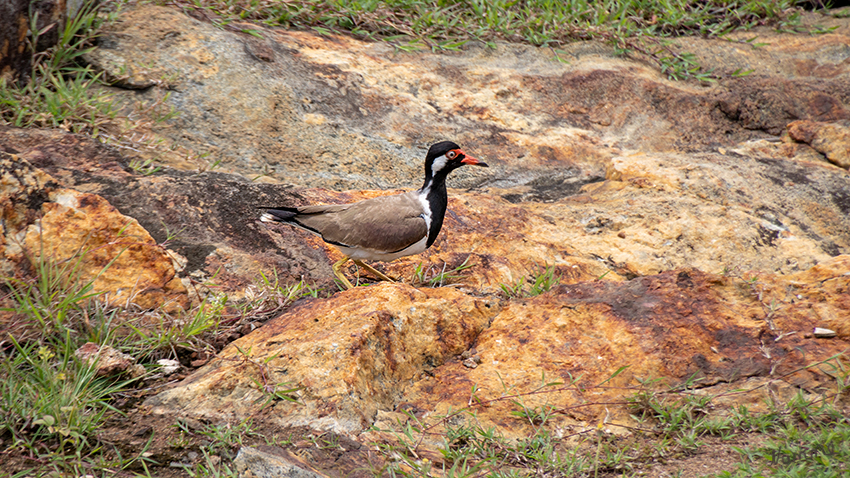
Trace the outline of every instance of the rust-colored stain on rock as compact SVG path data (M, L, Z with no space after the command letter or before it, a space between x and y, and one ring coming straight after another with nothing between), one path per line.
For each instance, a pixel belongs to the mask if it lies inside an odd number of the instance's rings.
M813 291L835 282L842 290L850 285L850 276L840 274L840 270L850 271L850 256L841 256L817 273L802 277L793 285L782 276L760 276L755 280L718 276L693 270L673 271L623 282L594 282L561 286L535 298L508 304L474 344L482 359L478 368L468 369L455 360L434 371L433 378L415 383L405 394L415 407L439 414L473 405L478 417L486 423L499 423L515 406L516 397L521 397L529 407L546 403L564 412L562 425L573 419L591 421L610 412L616 420L629 420L626 414L617 411L616 403L626 387L637 387L636 379L664 378L672 386L690 379L701 387L738 382L747 377L766 377L809 388L830 385L832 378L818 369L803 370L807 365L845 351L850 337L831 342L817 341L806 335L818 322L807 312L823 298L811 296ZM850 313L848 301L835 295L826 306L846 326ZM781 302L780 313L770 314L765 307ZM567 386L552 386L540 393L542 383L559 382ZM476 390L474 399L470 399L471 390ZM523 427L519 421L512 427Z

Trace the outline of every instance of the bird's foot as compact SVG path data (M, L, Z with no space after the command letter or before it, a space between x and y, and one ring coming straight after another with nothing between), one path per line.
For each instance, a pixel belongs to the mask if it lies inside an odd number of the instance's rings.
M351 289L354 287L348 279L344 275L341 269L342 267L347 261L352 260L356 265L370 273L380 280L391 282L397 282L399 280L386 275L365 263L359 260L354 260L346 257L333 264L332 269L335 275L346 289Z
M335 275L339 280L345 287L347 289L351 289L354 287L347 278L342 274L341 268L350 258L346 257L333 264L332 269Z
M398 282L398 279L388 276L359 260L353 260L353 262L362 268L369 272L376 277L381 280L389 282Z

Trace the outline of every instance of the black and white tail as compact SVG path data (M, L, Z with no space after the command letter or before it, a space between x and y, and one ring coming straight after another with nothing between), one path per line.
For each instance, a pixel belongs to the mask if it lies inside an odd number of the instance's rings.
M291 221L298 213L297 208L284 207L272 208L263 207L260 209L265 209L260 218L261 221L266 222L272 222L291 223Z

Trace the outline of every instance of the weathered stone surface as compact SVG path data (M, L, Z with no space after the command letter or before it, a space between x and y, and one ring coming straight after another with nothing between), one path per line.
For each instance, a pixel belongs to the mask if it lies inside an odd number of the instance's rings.
M492 175L487 179L468 171L458 171L453 185L507 187L534 183L572 191L604 174L606 163L626 149L661 152L693 151L779 135L792 120L833 121L850 118L848 68L850 27L845 19L818 16L805 21L838 28L826 35L811 37L775 34L769 27L739 34L742 38L755 36L770 44L757 49L724 40L682 39L684 50L699 52L704 68L757 70L750 76L722 80L712 87L669 81L648 65L624 59L596 43L578 43L562 46L565 63L557 62L550 49L501 43L495 50L472 45L465 52L400 54L387 44L362 42L350 38L259 28L264 38L221 30L166 8L146 5L129 10L88 60L108 73L123 71L137 84L153 84L166 78L172 93L168 103L180 109L181 115L156 131L179 144L221 161L221 170L283 183L336 189L417 187L422 158L429 143L447 137L491 160ZM174 167L194 168L184 161L174 161ZM140 96L157 98L154 88Z
M850 121L831 123L804 121L796 121L788 124L788 133L793 140L811 145L814 149L821 153L831 162L845 169L850 168Z
M850 337L850 257L844 254L802 273L790 275L761 274L730 277L685 268L623 282L599 281L560 286L536 298L512 301L502 307L446 289L416 291L408 286L387 284L345 292L325 301L312 299L236 342L180 386L147 401L155 411L216 418L247 416L255 403L264 401L258 364L267 364L266 383L302 384L301 406L279 400L267 416L282 424L296 424L349 433L362 431L383 413L404 410L435 422L443 415L472 406L481 422L522 430L524 421L513 416L520 402L531 409L549 405L559 412L549 422L555 428L598 422L625 424L630 419L621 397L637 390L637 379L664 378L671 386L690 380L702 388L755 377L809 390L831 386L833 379L826 369L804 367L845 351ZM835 341L818 341L807 334L815 324L826 324L838 334ZM463 352L474 348L479 366L465 367ZM247 351L248 361L234 347ZM540 387L558 381L562 386Z
M796 102L792 116L839 121L847 107L845 53L837 45L849 34L847 23L827 18L839 28L800 47L800 38L759 31L774 41L762 48L745 51L728 42L706 42L705 62L747 65L820 91L836 107L817 110L805 88L766 87L773 79L752 75L708 87L667 81L652 70L617 57L595 43L569 46L569 66L553 61L546 50L511 45L447 54L397 54L384 45L299 32L265 31L265 40L220 30L166 8L139 5L123 16L91 61L105 69L140 66L148 79L170 77L173 103L182 115L160 132L187 146L214 145L212 159L222 159L224 169L253 178L270 168L280 182L337 188L419 186L422 156L430 138L452 137L493 165L487 175L457 176L450 185L478 185L479 195L452 194L450 213L438 243L428 253L387 266L395 274L408 279L419 262L433 272L461 264L470 252L475 266L464 282L494 292L547 264L554 264L565 281L624 278L692 265L711 273L734 267L794 272L847 250L847 175L815 163L817 153L807 146L746 140L766 137L789 119L787 101ZM68 139L25 138L15 131L5 133L19 154L73 187L100 194L162 241L168 232L180 231L172 247L187 260L185 275L201 280L218 272L221 283L237 291L249 285L259 272L275 267L286 280L306 279L332 289L329 264L340 256L313 237L285 227L271 229L250 221L256 205L351 201L377 193L298 190L239 181L234 175L169 171L146 178L132 174L128 158L75 142L91 159L62 152L72 145ZM818 44L832 53L816 59L823 68L803 68L807 54L820 51ZM185 162L171 165L185 171L198 165Z
M81 284L92 283L94 292L103 293L99 298L114 303L134 303L144 308L187 306L186 290L177 276L169 256L134 219L121 214L102 197L60 187L55 180L16 155L2 153L2 204L4 228L0 251L2 255L2 269L8 276L31 268L30 261L47 260L60 264L72 264L67 269L77 275Z
M261 478L322 478L328 476L315 470L307 463L283 450L275 450L269 449L265 451L250 447L242 447L233 462L239 476Z
M802 368L845 351L850 337L850 255L835 258L803 274L791 276L763 274L733 278L690 270L671 271L626 282L596 282L562 286L538 297L508 304L474 344L482 363L473 370L454 360L404 391L410 406L424 416L436 417L481 401L484 405L473 407L480 420L513 428L523 425L520 419L507 423L518 406L503 397L521 393L522 403L531 408L548 404L558 410L551 426L596 422L607 416L610 422L629 422L620 397L634 392L640 379L663 378L672 386L690 379L700 388L756 377L776 380L780 384L812 390L835 385L828 367ZM835 344L806 337L814 324L828 322L842 327ZM546 382L560 382L565 385L540 388ZM741 399L759 402L750 395ZM468 397L475 386L475 399Z
M810 162L784 157L784 144L756 142L718 153L669 154L647 153L615 157L608 163L606 178L587 185L564 199L545 200L551 189L544 185L489 190L489 194L452 191L444 229L434 246L425 253L378 266L408 281L419 263L431 274L458 266L472 253L462 283L470 289L500 292L500 284L510 284L551 264L566 284L596 279L617 280L689 266L717 274L726 269L796 272L850 249L850 175L822 161ZM168 246L188 260L184 274L201 279L214 276L238 297L260 273L275 268L285 282L304 279L334 291L330 264L342 256L310 234L284 226L269 227L256 221L258 205L347 202L390 192L336 192L287 188L250 182L222 173L191 174L172 171L147 177L129 174L128 160L91 143L68 135L29 134L7 129L4 139L27 159L74 188L99 193L125 214L135 217L161 243L169 231L178 235Z
M4 240L1 246L4 255L8 256L10 246L13 254L18 253L20 248L20 240L10 242L9 231L20 231L36 219L36 210L47 200L50 193L59 188L58 182L38 168L31 167L29 163L14 155L0 153L0 166L2 173L0 180L0 203L2 207L2 216L4 227ZM6 261L0 264L3 274L11 274L13 270Z
M588 281L607 273L608 280L653 274L672 269L694 267L707 272L720 273L725 270L760 270L790 273L806 269L850 249L850 174L822 162L806 164L757 151L743 155L736 150L725 153L696 153L688 155L640 153L612 158L604 181L586 185L575 195L553 202L534 202L545 189L515 188L509 193L492 189L489 194L471 193L450 198L450 214L446 221L447 233L441 237L428 263L444 260L456 266L462 259L440 254L446 248L473 253L474 271L485 276L473 278L478 287L497 291L500 283L512 283L545 264L555 265L566 282ZM422 258L403 258L387 267L401 277Z
M348 433L360 431L370 425L379 409L392 409L401 399L404 387L469 348L499 310L498 300L471 297L449 288L419 290L403 284L383 284L366 288L357 288L335 295L332 299L302 301L284 314L227 347L216 358L193 375L185 384L146 401L158 413L178 413L219 419L238 417L249 413L266 400L275 388L304 387L295 394L302 404L277 399L268 418L282 425L302 425ZM270 388L264 391L257 384Z

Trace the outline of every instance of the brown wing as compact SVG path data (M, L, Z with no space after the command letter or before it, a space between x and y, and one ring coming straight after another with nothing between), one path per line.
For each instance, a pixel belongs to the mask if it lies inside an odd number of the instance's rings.
M328 243L352 247L361 247L384 252L397 252L417 242L427 235L427 227L417 192L413 191L405 194L379 197L345 205L309 206L298 208L299 213L294 219L299 225L316 232Z

